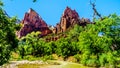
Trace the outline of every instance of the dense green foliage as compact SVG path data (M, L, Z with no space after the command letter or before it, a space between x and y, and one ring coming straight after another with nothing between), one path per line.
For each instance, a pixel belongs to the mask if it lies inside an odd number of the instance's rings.
M16 18L10 18L6 16L8 15L5 15L4 11L0 5L0 65L1 65L9 60L11 51L15 48L17 47L17 40L15 34L15 33L14 30L15 32L14 27ZM1 3L0 1L1 5L4 5Z
M18 50L18 52L21 56L23 59L23 56L29 55L38 56L50 55L52 52L52 50L49 45L46 44L45 46L45 41L37 36L41 33L39 32L34 33L36 32L32 32L32 33L27 35L27 36L22 38L19 43Z
M97 66L101 65L99 66L112 65L116 65L117 61L117 60L115 59L119 57L119 53L120 49L119 50L120 44L119 45L120 40L120 36L119 38L120 32L119 34L120 28L120 17L115 14L114 14L109 17L105 17L104 20L99 20L99 19L94 22L96 22L95 25L90 24L86 26L86 27L85 31L81 32L79 38L79 43L78 41L80 48L81 54L82 58L81 56L81 60L80 62L86 65L91 65L89 66L93 65L96 66L97 64Z
M62 37L58 40L56 41L46 42L44 38L39 38L39 33L37 32L33 32L20 40L19 43L18 51L22 58L27 55L40 56L48 56L52 54L57 54L59 56L63 56L61 57L66 58L70 56L75 56L75 57L77 60L79 62L86 65L91 66L110 66L108 65L116 66L118 61L118 60L116 59L120 57L119 55L120 49L119 51L120 46L119 45L120 39L119 35L120 21L120 17L115 14L110 15L110 17L104 17L104 19L102 20L99 19L95 20L95 24L89 24L83 28L83 27L76 25L75 25L73 29L63 34L67 34L67 36L66 38Z
M1 65L9 60L11 53L12 50L16 48L17 53L19 54L22 59L26 56L31 55L37 57L51 56L53 54L57 54L57 56L60 56L64 58L64 60L70 56L74 56L77 60L77 62L81 63L88 66L97 66L95 67L104 66L109 66L116 67L119 63L120 59L119 61L120 55L119 56L120 50L120 16L118 16L115 14L113 14L108 17L103 17L103 19L98 19L94 20L95 24L91 23L92 24L88 24L84 27L78 26L80 25L75 25L73 29L66 31L66 32L62 34L64 35L65 33L66 37L62 37L57 40L58 41L53 41L47 42L45 39L45 37L41 38L40 36L40 32L34 32L30 33L26 36L19 39L19 43L17 40L15 35L15 31L21 29L19 28L23 25L19 24L15 25L16 18L10 18L5 15L4 11L1 6L0 9L0 65ZM0 0L0 5L3 5L1 1ZM54 33L53 35L50 36L54 36ZM34 0L35 3L36 0ZM18 43L18 48L17 46Z
M50 41L52 42L44 42L46 41L42 38L38 38L38 34L40 34L38 32L34 33L36 32L31 32L33 33L29 34L25 37L20 40L18 48L18 52L21 56L23 59L23 56L30 55L37 56L41 56L50 55L55 53L60 56L66 57L71 55L75 55L78 50L77 48L77 44L74 42L72 42L68 41L68 38L62 38L56 42Z

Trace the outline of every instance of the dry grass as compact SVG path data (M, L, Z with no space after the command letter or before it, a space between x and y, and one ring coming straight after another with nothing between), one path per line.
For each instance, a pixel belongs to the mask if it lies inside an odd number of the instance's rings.
M68 57L66 61L71 62L77 62L77 60L73 57L75 56L72 56Z

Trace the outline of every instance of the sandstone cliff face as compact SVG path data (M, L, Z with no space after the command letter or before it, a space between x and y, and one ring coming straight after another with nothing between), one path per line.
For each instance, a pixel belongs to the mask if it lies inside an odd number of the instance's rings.
M24 19L22 21L23 26L20 30L20 31L17 32L18 37L21 38L22 36L26 36L27 34L32 32L33 31L40 31L41 32L41 36L44 36L50 33L51 33L51 31L48 27L44 20L42 20L42 18L32 9L31 9L26 13L25 14Z
M59 33L64 32L70 27L75 25L76 24L77 24L84 27L85 26L87 26L85 25L90 23L90 20L89 19L85 19L85 18L80 19L78 13L74 10L70 9L72 8L66 7L65 11L64 11L62 16L60 20L60 23L57 23L54 29L53 28L53 33Z
M34 32L39 31L41 32L41 36L45 36L53 32L53 33L57 34L63 32L65 32L69 27L73 27L76 23L77 24L84 27L85 26L87 25L85 24L90 24L91 23L89 19L83 18L79 18L79 17L78 13L74 10L70 9L72 8L66 7L65 11L63 13L61 19L60 17L60 22L56 24L56 25L53 29L52 27L52 32L51 30L47 25L43 19L42 21L42 18L38 15L40 14L38 14L32 9L31 9L27 12L26 12L23 21L22 19L22 24L23 26L22 27L17 33L18 38L20 38L27 35L27 34L33 32L31 31L36 31ZM59 37L55 37L55 39L57 38Z
M78 13L74 10L72 10L68 7L67 6L60 20L60 23L58 23L53 31L55 33L65 32L67 28L71 27L70 26L75 24L78 23L79 19L79 17Z

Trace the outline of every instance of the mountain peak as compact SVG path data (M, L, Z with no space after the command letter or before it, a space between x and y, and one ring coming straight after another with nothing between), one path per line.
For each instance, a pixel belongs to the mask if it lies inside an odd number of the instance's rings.
M30 8L27 13L32 13L33 12L39 15L36 11L31 8Z
M54 33L58 33L65 32L70 26L74 26L74 24L78 24L79 20L79 16L77 12L74 10L73 10L67 6L62 15L61 20L60 18L60 23L57 24L55 30L54 28Z
M67 6L63 14L63 17L70 16L68 17L75 18L79 18L79 16L77 12L75 11L77 10L72 10L71 8Z
M29 13L33 11L34 11L31 7L28 12Z
M42 34L43 36L48 34L51 33L51 32L48 27L45 21L39 16L37 12L35 12L31 7L28 12L26 12L23 20L22 21L23 26L24 25L20 30L20 32L19 30L17 34L19 38L23 36L26 36L27 34L33 32L31 31L36 31L34 32L39 31L41 32L41 36Z

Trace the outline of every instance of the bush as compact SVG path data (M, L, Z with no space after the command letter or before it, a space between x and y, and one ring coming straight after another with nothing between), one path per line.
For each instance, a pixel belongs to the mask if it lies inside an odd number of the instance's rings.
M68 38L64 38L66 39L62 38L58 40L56 44L57 46L56 54L65 58L69 57L67 56L72 56L78 53L78 48L76 43L74 42L70 42L69 43Z
M29 34L25 37L24 37L19 41L18 52L21 56L22 58L27 55L39 56L50 55L52 54L52 49L53 47L46 43L43 39L39 38L38 39L38 34L34 33L36 32L31 32L33 33ZM38 33L38 32L37 31L37 33ZM51 44L51 43L50 42L50 44Z
M75 56L74 54L74 57L77 61L78 62L80 63L81 59L81 55L80 54L76 54Z

